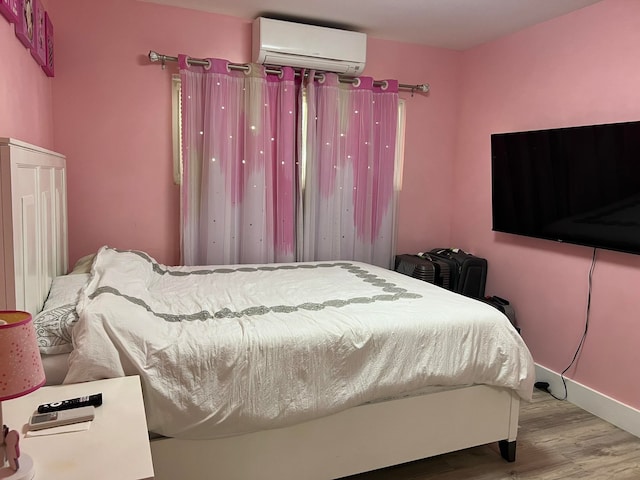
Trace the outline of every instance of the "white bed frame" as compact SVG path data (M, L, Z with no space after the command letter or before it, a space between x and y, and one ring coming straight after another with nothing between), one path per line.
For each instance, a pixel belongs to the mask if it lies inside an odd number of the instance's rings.
M359 406L330 416L287 427L213 440L183 440L171 438L153 439L151 445L156 479L199 480L213 478L228 480L295 480L332 479L498 441L502 457L514 462L519 411L519 397L507 389L477 385L438 391L433 393ZM39 309L45 300L52 277L52 270L46 267L52 258L56 259L55 274L66 273L67 245L66 208L52 216L54 234L47 233L50 227L22 229L26 195L14 186L14 169L21 167L12 161L5 165L9 150L2 157L0 181L3 207L3 232L10 230L13 234L4 234L2 267L8 278L5 303L16 309ZM11 149L11 158L48 171L52 162L58 170L56 186L57 205L66 207L64 160L61 155L7 139L0 139L0 149ZM36 265L28 275L11 264ZM10 221L5 217L6 201L11 201L13 216ZM36 181L33 196L47 198L39 189L42 182ZM25 299L25 292L37 292L37 298ZM36 217L41 219L43 208L41 204L36 211ZM32 193L27 193L26 205L31 201ZM31 248L20 247L18 243L35 246Z
M156 479L203 479L216 478L228 480L258 479L263 480L327 480L407 462L457 450L498 441L502 455L509 461L515 460L515 445L519 408L519 398L509 391L481 385L360 406L329 416L289 427L206 441L172 439L158 439L151 442Z
M10 138L0 138L0 210L2 229L0 237L0 309L18 309L28 311L34 314L41 310L54 277L66 273L68 264L67 253L66 160L63 155Z

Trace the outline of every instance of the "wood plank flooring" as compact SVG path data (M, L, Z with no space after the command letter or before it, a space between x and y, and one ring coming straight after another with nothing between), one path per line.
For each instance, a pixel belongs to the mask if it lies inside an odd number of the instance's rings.
M505 462L499 453L497 444L478 447L349 477L348 480L518 480L522 479L551 480L579 479L584 480L640 480L640 439L598 418L566 401L558 401L546 393L536 390L532 402L521 402L521 408L516 459L514 463Z

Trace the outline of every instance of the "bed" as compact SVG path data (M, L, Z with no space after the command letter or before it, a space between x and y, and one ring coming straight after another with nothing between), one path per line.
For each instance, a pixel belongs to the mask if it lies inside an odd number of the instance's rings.
M132 374L141 374L156 478L293 479L331 479L496 441L504 458L514 462L520 399L529 400L533 384L533 363L524 343L505 316L486 304L388 270L356 262L313 262L298 264L173 267L162 265L143 252L104 247L92 258L87 269L75 269L68 275L56 275L41 301L44 307L36 318L45 366L57 365L57 372L47 372L49 380L72 382Z

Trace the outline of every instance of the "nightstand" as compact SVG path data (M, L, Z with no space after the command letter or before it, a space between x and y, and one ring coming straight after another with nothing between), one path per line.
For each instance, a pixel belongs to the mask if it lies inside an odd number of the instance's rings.
M100 480L140 480L153 479L154 474L141 387L139 377L131 376L76 384L43 387L23 397L3 402L4 420L7 425L21 433L20 448L31 456L35 465L36 479L51 480L65 479ZM37 437L25 437L29 419L39 404L99 393L103 393L103 404L95 409L95 418L91 423L90 430Z

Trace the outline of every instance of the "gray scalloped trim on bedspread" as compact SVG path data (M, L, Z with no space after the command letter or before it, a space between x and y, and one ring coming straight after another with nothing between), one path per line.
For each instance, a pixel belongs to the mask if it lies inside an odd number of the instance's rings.
M136 254L151 264L154 274L181 277L185 277L193 275L203 276L218 275L228 275L241 272L245 273L282 270L338 268L344 269L363 281L379 288L382 293L367 297L362 296L345 299L330 299L321 303L307 302L295 305L258 305L238 311L224 308L214 312L204 311L180 315L164 313L154 311L144 300L121 293L118 289L109 286L99 287L88 297L92 299L104 294L112 294L125 299L131 303L142 307L155 316L171 322L184 321L191 321L264 315L270 312L279 313L293 313L300 310L318 311L328 307L340 308L352 304L362 304L395 301L408 298L413 299L422 297L422 295L411 292L373 274L361 267L347 262L320 263L312 264L304 263L298 264L272 265L231 267L219 267L211 269L201 269L190 271L173 270L157 263L143 252L112 249L117 252Z

